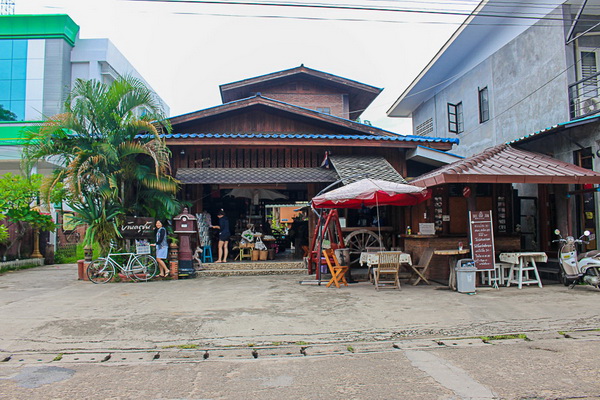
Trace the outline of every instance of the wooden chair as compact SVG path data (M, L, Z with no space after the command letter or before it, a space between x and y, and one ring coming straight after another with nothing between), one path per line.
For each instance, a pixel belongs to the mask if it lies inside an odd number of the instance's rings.
M340 288L340 283L348 287L348 284L345 277L345 273L347 272L349 267L340 265L333 249L323 249L323 254L329 270L332 276L332 277L325 287L330 287L333 283L338 288Z
M434 250L433 248L426 248L419 260L419 263L411 266L413 272L409 280L409 283L413 278L417 278L413 284L413 285L417 285L422 279L426 284L431 285L425 276L430 264L433 256Z
M374 281L377 291L382 286L384 286L396 289L400 289L399 273L400 265L400 258L401 252L391 252L378 252L379 261L377 266L374 270ZM382 276L386 276L388 279L382 279Z

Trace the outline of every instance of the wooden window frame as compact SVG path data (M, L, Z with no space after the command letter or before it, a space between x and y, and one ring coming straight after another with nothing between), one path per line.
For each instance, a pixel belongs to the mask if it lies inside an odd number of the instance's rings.
M452 133L459 134L464 132L464 125L463 106L461 102L455 104L447 103L448 117L448 130Z
M487 86L478 90L479 115L479 122L482 123L487 122L490 118L489 95L489 91Z

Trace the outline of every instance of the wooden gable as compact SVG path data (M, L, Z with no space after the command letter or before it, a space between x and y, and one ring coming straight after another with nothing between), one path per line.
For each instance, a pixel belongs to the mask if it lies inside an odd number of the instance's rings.
M357 119L379 94L383 89L306 67L302 65L298 67L231 83L220 86L222 100L225 103L250 97L258 93L264 96L273 98L290 103L313 109L327 107L331 108L332 114L352 120ZM314 98L323 95L333 96L328 98Z

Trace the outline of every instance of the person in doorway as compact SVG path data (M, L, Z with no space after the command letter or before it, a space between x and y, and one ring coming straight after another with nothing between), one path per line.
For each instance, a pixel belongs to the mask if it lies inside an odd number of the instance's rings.
M155 224L156 228L156 259L160 270L158 276L161 277L169 277L170 271L166 264L165 260L167 259L168 253L167 233L165 228L163 225L161 220L157 220Z
M215 229L219 229L218 254L218 258L216 263L222 263L226 262L228 254L228 243L231 236L228 217L226 217L223 208L218 212L217 216L219 219L219 224L211 227Z

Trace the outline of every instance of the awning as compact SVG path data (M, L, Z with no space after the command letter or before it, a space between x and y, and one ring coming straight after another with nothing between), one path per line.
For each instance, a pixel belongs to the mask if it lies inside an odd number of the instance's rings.
M184 184L266 184L289 183L332 183L338 179L336 172L330 169L318 168L181 168L177 170L176 178Z
M410 160L429 165L437 167L443 166L459 160L464 159L464 157L460 156L450 153L430 148L423 146L417 146L416 148L408 150L406 153L406 160Z
M419 186L428 187L451 183L521 183L544 184L600 184L600 173L590 170L538 153L513 148L505 143L488 149L481 153L447 165L417 178L409 183Z
M400 183L406 183L402 176L398 173L386 159L382 156L350 155L330 155L329 158L333 167L345 185L368 177L368 178Z

